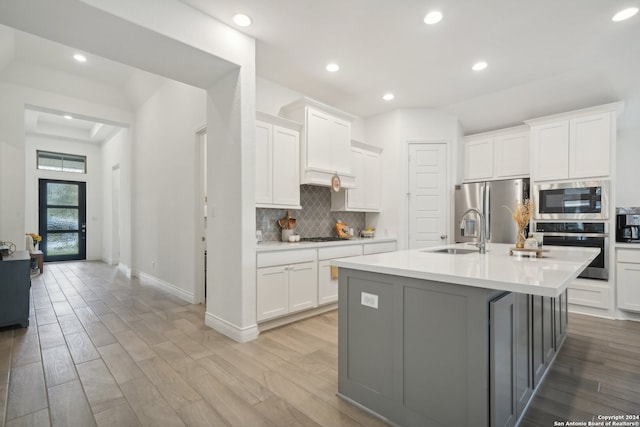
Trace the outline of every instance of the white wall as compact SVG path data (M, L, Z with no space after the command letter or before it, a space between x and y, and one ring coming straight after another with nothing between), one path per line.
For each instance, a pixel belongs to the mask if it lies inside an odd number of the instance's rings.
M133 131L132 161L133 203L133 267L136 273L173 288L185 299L193 301L195 288L195 247L193 243L197 238L194 225L195 213L195 201L198 197L199 177L196 173L197 157L199 153L196 132L206 121L206 94L205 90L168 80L137 110Z
M86 183L86 260L100 260L102 256L102 180L101 172L102 164L102 153L99 145L73 141L32 136L27 136L25 140L25 185L24 189L26 202L25 207L25 229L29 232L38 232L39 226L39 179L67 180ZM86 156L87 173L83 174L41 170L37 170L36 157L37 150L47 151Z
M408 204L406 194L408 190L407 161L407 142L447 142L449 146L449 180L452 193L457 174L456 156L459 137L459 125L456 117L441 111L429 109L401 109L366 119L366 142L382 148L382 205L381 214L367 215L367 224L375 226L379 236L396 236L398 240L398 249L408 248Z
M114 252L119 254L118 263L126 269L131 268L131 184L131 176L130 157L131 145L129 141L129 132L127 128L123 128L101 146L102 156L101 175L103 192L102 190L103 223L102 260L110 264L116 262L113 256ZM112 179L114 167L120 170L120 191L118 204L119 208L119 247L116 252L112 246L114 230L112 228L113 220L113 192Z

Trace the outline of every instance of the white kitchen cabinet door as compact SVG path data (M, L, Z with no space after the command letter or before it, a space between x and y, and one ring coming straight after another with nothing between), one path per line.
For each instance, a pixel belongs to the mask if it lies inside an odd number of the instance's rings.
M329 125L329 140L331 144L331 162L336 173L352 173L351 168L351 145L350 147L351 138L350 123L346 121L333 117L331 117Z
M330 260L323 260L318 262L318 304L321 305L334 302L338 300L338 279L331 280L331 271Z
M493 138L482 138L484 139L468 140L464 145L465 164L464 175L466 181L473 181L485 179L491 179L493 175Z
M327 114L311 108L307 108L306 115L307 115L306 126L306 167L324 170L331 170L335 169L332 164L332 148L333 144L330 140L330 130L332 118Z
M494 138L494 176L497 178L503 178L527 175L530 175L530 132L525 131L514 134L501 135Z
M640 312L640 264L618 263L617 266L617 279L618 301L618 307L622 309Z
M574 178L586 178L604 176L610 175L610 141L611 137L610 124L610 113L602 113L594 115L573 119L569 123L569 177Z
M547 124L535 125L532 128L531 141L534 165L533 179L537 181L565 179L569 178L569 122L566 120Z
M365 168L365 175L364 190L365 194L364 201L364 208L370 211L378 211L381 207L381 166L380 155L377 153L365 151Z
M273 267L257 268L257 290L256 294L257 308L257 321L263 321L287 314L289 309L289 287L288 289L289 275L288 266L277 266Z
M296 131L273 125L273 174L273 204L294 206L300 204L299 134L297 131Z
M270 208L279 208L300 209L300 131L260 120L256 120L255 161L255 202L257 207Z
M630 310L640 312L640 249L617 249L617 275L618 307L625 310Z
M317 288L318 284L317 271L317 262L305 262L289 266L288 274L289 282L289 302L288 307L289 313L291 313L306 309L317 307L318 303L318 297Z
M273 197L272 188L273 190L272 175L273 168L272 159L272 125L261 121L256 121L255 158L255 202L258 204L269 204L273 202Z
M356 148L351 148L351 163L356 182L356 187L352 189L346 190L347 204L347 210L353 210L365 208L365 195L367 178L365 174L365 164L366 158L365 153L363 150Z

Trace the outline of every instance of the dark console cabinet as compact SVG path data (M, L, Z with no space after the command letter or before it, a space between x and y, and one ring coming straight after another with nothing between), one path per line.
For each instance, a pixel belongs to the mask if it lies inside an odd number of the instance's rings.
M16 252L0 261L0 327L11 325L20 324L23 328L29 325L30 278L30 269L31 259L28 251L16 251Z

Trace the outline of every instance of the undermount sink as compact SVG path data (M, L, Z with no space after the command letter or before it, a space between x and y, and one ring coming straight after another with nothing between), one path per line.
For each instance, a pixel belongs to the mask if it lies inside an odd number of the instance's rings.
M480 252L476 249L472 249L452 248L444 248L446 249L432 250L427 250L423 252L427 252L436 253L453 254L465 254L474 253L478 253Z

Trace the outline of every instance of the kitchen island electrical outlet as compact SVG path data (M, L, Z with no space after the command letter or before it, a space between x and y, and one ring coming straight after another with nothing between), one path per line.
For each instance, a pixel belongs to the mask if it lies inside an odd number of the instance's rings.
M378 309L378 295L367 293L365 292L361 292L361 305L373 308Z

